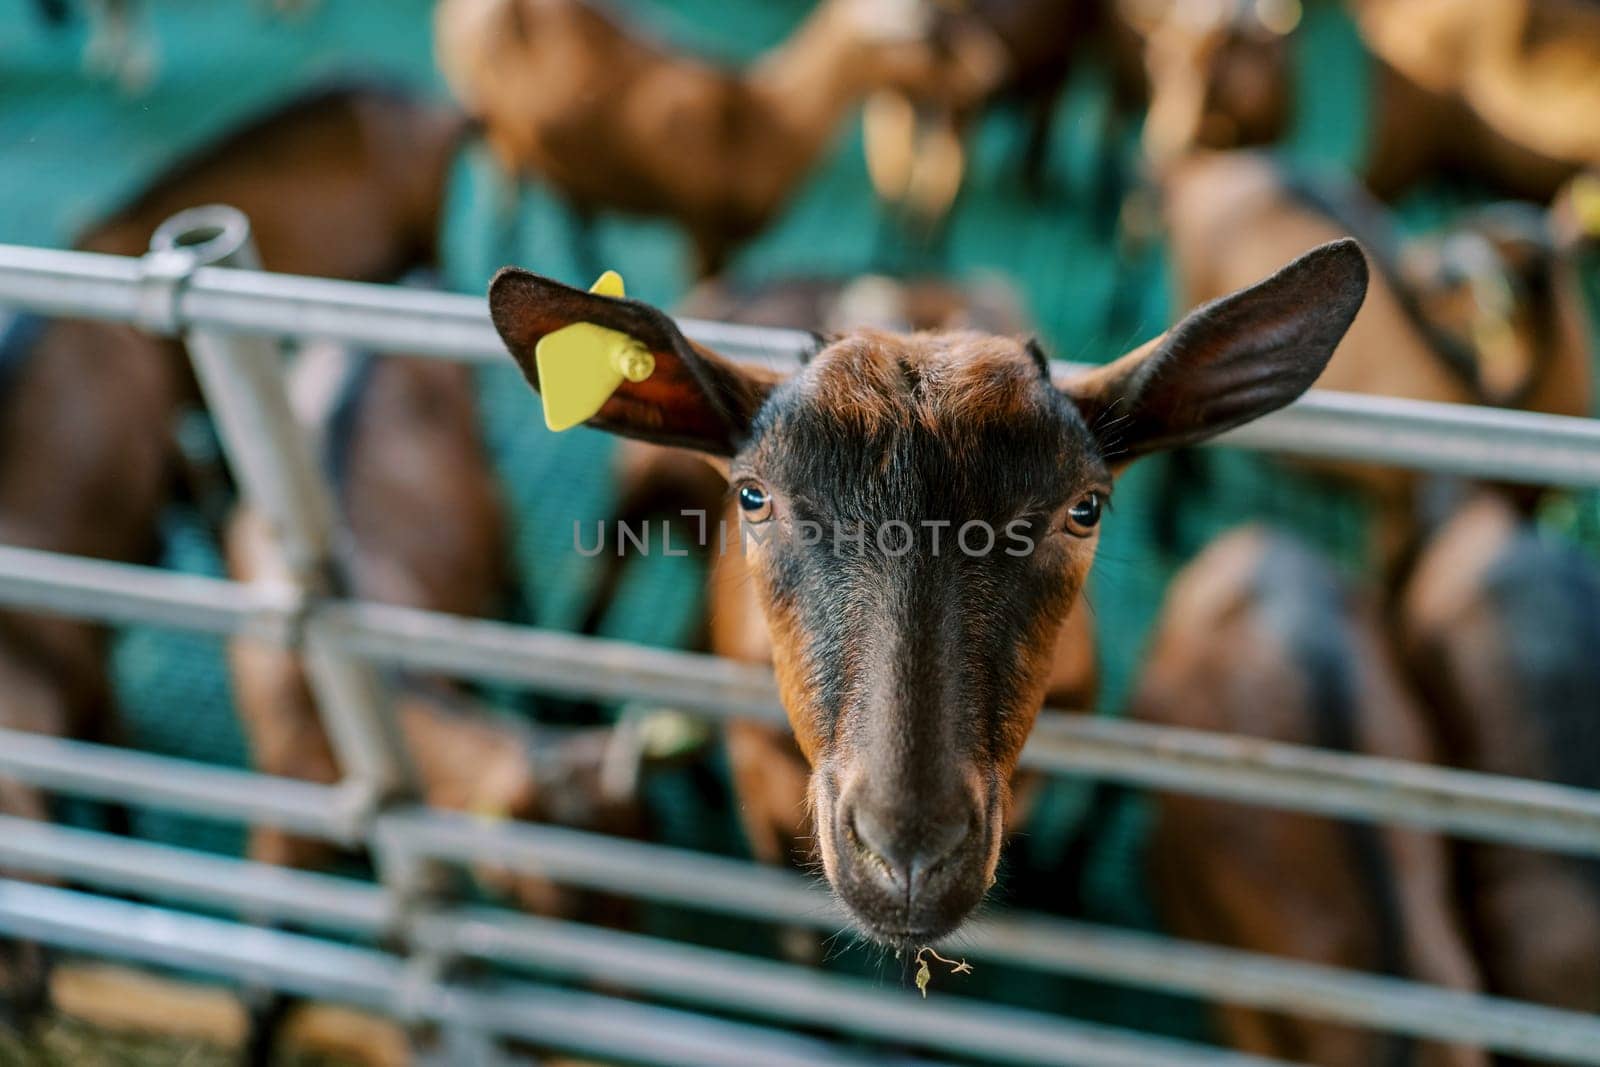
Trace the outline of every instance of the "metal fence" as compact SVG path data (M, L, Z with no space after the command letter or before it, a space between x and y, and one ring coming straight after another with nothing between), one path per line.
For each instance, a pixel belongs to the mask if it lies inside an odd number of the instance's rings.
M391 663L601 700L638 699L719 716L782 717L769 671L710 657L333 597L323 583L335 528L330 493L289 408L273 340L294 335L478 362L505 358L479 298L259 273L242 216L216 208L183 213L162 227L142 259L0 246L0 303L48 314L112 319L184 337L244 495L268 520L295 577L291 585L253 585L0 546L0 604L112 623L140 622L277 641L301 651L345 778L321 785L0 729L0 775L55 791L285 829L371 851L380 875L377 884L267 866L65 827L0 818L0 866L162 900L160 907L0 879L0 931L78 950L171 965L363 1006L443 1029L451 1062L497 1062L500 1038L660 1064L884 1062L861 1052L860 1039L992 1062L1099 1066L1263 1063L1261 1059L944 994L932 1000L762 959L503 911L458 906L434 892L433 866L489 864L697 910L833 931L846 924L830 899L799 874L551 826L496 822L416 806L377 668ZM1045 711L1023 755L1026 766L1354 819L1401 822L1479 839L1600 856L1600 794L1542 783ZM1290 1012L1564 1062L1600 1064L1600 1018L1039 915L987 917L961 934L961 951L975 958ZM1600 487L1600 424L1590 420L1314 392L1289 409L1226 436L1225 445L1547 484ZM686 333L738 358L785 367L811 342L798 332L684 321ZM509 964L671 1003L668 1008L538 984L451 981L451 964L468 959ZM232 912L233 922L187 913L186 905ZM296 924L319 936L261 928L263 922ZM800 1025L828 1036L802 1038L774 1027ZM350 935L386 948L353 947Z

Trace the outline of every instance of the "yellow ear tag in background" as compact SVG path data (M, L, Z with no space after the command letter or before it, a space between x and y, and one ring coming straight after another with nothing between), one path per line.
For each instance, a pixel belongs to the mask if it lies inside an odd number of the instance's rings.
M1586 174L1574 179L1572 200L1581 230L1586 235L1600 238L1600 175Z
M546 425L553 431L562 431L592 418L624 381L642 382L654 372L654 356L639 342L625 333L587 322L571 324L544 336L536 346L535 354ZM614 271L606 271L589 290L594 293L615 298L625 296L622 278Z

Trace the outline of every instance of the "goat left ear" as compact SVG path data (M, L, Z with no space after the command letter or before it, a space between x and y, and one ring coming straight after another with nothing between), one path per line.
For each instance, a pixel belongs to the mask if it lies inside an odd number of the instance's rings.
M738 365L686 339L669 316L646 303L580 290L518 268L503 268L489 286L489 308L496 329L533 389L542 388L535 349L545 336L577 323L590 323L628 336L648 350L654 362L652 371L641 381L623 380L586 424L620 435L656 443L680 446L724 457L733 455L741 444L759 407L780 376L770 372Z
M1199 307L1157 340L1064 386L1066 394L1076 402L1108 460L1124 462L1154 451L1195 443L1265 415L1294 401L1318 378L1364 302L1368 279L1368 265L1358 242L1348 238L1321 245L1255 285Z

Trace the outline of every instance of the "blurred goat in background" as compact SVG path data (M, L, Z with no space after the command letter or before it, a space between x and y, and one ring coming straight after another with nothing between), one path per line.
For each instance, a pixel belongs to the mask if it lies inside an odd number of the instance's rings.
M1412 675L1427 698L1443 754L1450 764L1477 771L1548 781L1591 790L1600 786L1600 566L1584 551L1535 530L1498 495L1478 493L1465 500L1431 538L1404 592L1399 611L1400 642ZM1462 903L1490 992L1581 1012L1600 1011L1600 869L1594 860L1501 845L1462 841L1457 879Z
M315 346L302 352L293 382L307 429L323 439L349 540L339 566L345 594L360 599L470 617L497 616L515 587L509 559L509 518L481 431L473 369L467 365L426 358L353 355L337 347ZM541 820L628 837L644 833L638 794L641 768L651 753L636 723L579 730L540 726L493 714L469 690L440 676L396 677L398 727L427 804L494 818ZM257 766L268 773L331 783L341 776L299 656L292 650L240 636L229 647L235 700ZM260 516L242 509L228 529L228 568L237 581L288 581L287 567ZM583 901L543 878L481 870L478 878L524 907L547 914L576 912ZM326 866L331 858L328 847L260 826L252 831L249 853L256 860L299 867Z
M1317 384L1318 388L1443 402L1500 405L1566 415L1587 415L1591 412L1592 348L1576 277L1576 257L1591 239L1574 226L1564 197L1552 214L1521 204L1496 205L1469 212L1434 234L1403 240L1386 211L1353 185L1305 179L1286 172L1264 156L1248 153L1199 153L1171 166L1162 185L1180 303L1189 308L1222 295L1270 264L1337 236L1359 237L1374 267L1366 302ZM1415 472L1389 467L1319 462L1313 465L1370 491L1380 511L1376 547L1391 567L1397 565L1416 542Z
M945 221L964 182L969 133L984 110L1009 104L1022 112L1026 130L1017 173L1033 196L1043 194L1052 133L1063 91L1075 68L1088 61L1108 65L1113 95L1102 134L1109 135L1143 103L1144 88L1137 36L1109 0L952 0L931 3L934 43L948 58L948 72L929 93L913 94L885 88L868 99L864 135L869 170L876 194L918 230L933 230ZM1103 162L1111 163L1117 153L1111 151Z
M608 17L582 0L441 0L434 17L439 65L462 104L483 123L490 143L508 171L533 174L550 183L582 218L603 210L671 218L686 230L696 250L696 275L718 274L733 251L771 222L830 145L848 112L868 94L887 85L919 89L933 85L942 68L925 38L925 14L915 0L824 0L789 39L738 73L672 52Z
M1361 173L1372 192L1391 200L1424 179L1452 173L1506 194L1547 201L1580 169L1600 165L1600 134L1591 118L1600 108L1600 11L1583 0L1349 0L1364 51L1368 82ZM1195 148L1230 149L1281 140L1294 113L1293 37L1301 21L1301 0L1129 0L1130 19L1144 31L1151 104L1143 135L1147 161L1157 175Z
M1376 609L1348 590L1329 563L1293 539L1252 527L1219 538L1183 570L1171 585L1129 712L1143 722L1421 762L1436 758L1425 715L1407 692L1386 648ZM1314 963L1408 977L1460 990L1476 990L1481 982L1456 913L1445 844L1432 834L1267 809L1197 796L1157 793L1149 857L1154 893L1165 928L1180 936ZM1406 1062L1433 1067L1487 1067L1488 1057L1477 1049L1417 1045L1415 1059L1396 1056L1409 1041L1344 1026L1233 1005L1216 1010L1225 1041L1240 1051L1324 1067Z
M388 88L346 84L310 93L243 125L168 169L123 207L86 229L74 244L86 251L132 256L144 254L158 225L181 210L210 203L229 203L247 213L264 266L289 272L374 281L392 280L433 260L445 177L466 124L459 115ZM0 539L9 544L123 562L149 562L158 551L158 517L182 485L203 496L208 475L183 461L175 440L180 408L194 401L194 388L182 345L119 323L21 316L14 320L0 342L4 390L0 421ZM89 740L114 741L119 735L107 673L108 631L88 623L7 611L0 614L0 677L9 696L0 710L0 723L19 729ZM40 791L9 782L0 794L0 811L44 818L48 807Z

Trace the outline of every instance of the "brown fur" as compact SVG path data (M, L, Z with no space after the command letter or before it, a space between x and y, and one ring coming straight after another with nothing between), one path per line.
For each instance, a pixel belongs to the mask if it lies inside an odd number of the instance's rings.
M399 91L354 86L314 92L261 119L247 123L224 141L174 165L129 204L83 232L76 245L85 250L127 255L142 255L156 226L178 211L203 204L226 203L244 212L251 221L253 238L266 270L366 281L392 281L413 267L434 262L446 181L467 123L459 113L424 103Z
M489 286L490 317L532 387L541 386L535 351L543 336L577 321L625 332L654 353L655 375L643 384L624 381L589 423L636 439L686 446L729 461L745 525L766 532L748 553L786 711L812 771L809 786L825 873L866 932L900 947L924 944L956 930L990 886L1009 809L1011 775L1045 692L1049 654L1090 565L1113 468L1152 451L1192 444L1290 403L1320 372L1363 301L1367 265L1354 242L1342 240L1307 254L1265 280L1196 311L1151 345L1056 389L1042 355L1023 341L970 334L858 332L835 339L787 381L692 346L667 316L645 304L586 292L510 267ZM988 522L988 549L935 550L925 527L941 523L959 531ZM1023 551L998 551L996 527L1028 532ZM892 521L912 535L898 554L881 540ZM810 542L806 527L829 525L834 544ZM850 529L862 531L857 552L839 544Z
M493 615L508 585L508 529L504 503L481 439L473 373L464 365L419 358L383 357L369 371L356 404L343 475L341 505L352 540L345 570L351 597L470 616ZM395 715L426 804L495 818L542 819L634 837L642 830L633 794L615 794L603 771L614 745L635 745L633 736L604 729L543 733L493 716L444 679L408 679L399 687ZM235 700L258 768L269 773L325 782L338 781L339 769L299 657L285 648L241 638L229 645ZM284 564L259 517L242 511L229 530L228 553L232 577L247 581L287 580ZM475 872L480 882L530 910L571 914L581 899L541 877L483 868ZM325 865L328 848L263 826L252 831L249 854L256 860L301 867Z
M1512 194L1547 199L1580 168L1600 165L1600 139L1590 118L1600 106L1600 13L1582 0L1507 0L1477 4L1470 0L1357 0L1357 22L1379 72L1375 143L1369 154L1368 184L1382 196L1396 195L1421 176L1443 168L1459 168L1492 180Z
M507 541L505 509L479 435L475 389L470 368L423 358L378 358L356 403L341 502L353 538L347 577L353 595L407 606L470 615L491 614L505 586ZM256 765L265 772L330 782L340 775L297 656L277 646L241 639L230 644L235 698ZM288 580L285 566L261 519L247 512L235 519L226 538L230 573L239 581ZM258 860L313 867L324 858L319 847L267 827L253 830L250 854ZM429 719L421 715L405 729L427 731Z
M1165 180L1166 210L1182 306L1192 307L1228 291L1269 264L1347 232L1343 226L1290 194L1276 168L1265 157L1244 153L1199 154L1174 167ZM1323 389L1453 403L1483 402L1484 396L1446 363L1402 308L1402 295L1382 272L1375 272L1365 304L1316 386ZM1589 413L1591 388L1590 347L1583 323L1570 240L1557 236L1547 255L1553 284L1548 304L1520 304L1510 321L1510 370L1498 371L1479 353L1484 381L1508 380L1520 386L1520 407L1557 414L1580 415ZM1380 505L1383 525L1378 538L1382 554L1392 559L1416 536L1411 513L1415 474L1397 469L1322 463L1316 465L1370 491ZM1470 311L1444 283L1425 271L1406 284L1441 330L1458 338L1472 338ZM1416 241L1414 263L1426 263L1430 246ZM1360 211L1378 210L1352 200Z
M976 333L947 333L923 335L923 345L900 347L895 335L877 331L858 331L850 340L832 346L825 357L817 361L806 385L810 397L823 409L833 412L854 432L871 436L907 429L913 422L932 433L977 431L1026 413L1040 372L1036 361L1003 340Z
M1363 877L1371 859L1358 851L1351 829L1327 819L1193 796L1158 793L1151 856L1156 896L1167 927L1180 936L1337 967L1374 970L1394 951L1406 974L1451 988L1475 989L1479 981L1453 910L1444 844L1432 835L1401 829L1366 829L1386 871ZM1340 667L1355 704L1318 709L1318 678L1294 646L1297 636L1264 600L1293 597L1308 613L1321 610L1322 595L1285 586L1296 578L1266 571L1268 554L1293 551L1262 530L1248 529L1227 535L1196 558L1172 584L1132 705L1132 715L1146 722L1302 744L1319 741L1318 714L1349 715L1357 752L1423 762L1434 757L1423 717L1402 686L1383 645L1373 609L1345 598L1324 617L1302 623L1319 640L1334 634L1347 645L1348 658ZM1379 1038L1345 1026L1233 1006L1219 1010L1219 1024L1229 1044L1241 1051L1331 1067L1385 1062ZM1437 1067L1487 1064L1477 1051L1427 1045L1419 1061ZM1390 944L1374 889L1390 894L1402 943Z
M10 544L121 561L145 560L154 549L155 519L169 488L169 446L160 414L171 411L183 387L157 344L124 327L84 322L61 322L48 326L6 393L0 427L0 538ZM0 668L12 680L6 689L15 695L0 716L6 726L86 739L109 740L114 734L102 628L63 619L8 612L0 615ZM6 791L31 815L43 811L43 801L30 789L15 785Z
M1038 363L1011 340L972 333L931 333L904 336L865 329L836 342L810 363L801 391L807 405L837 425L839 437L877 439L918 430L944 440L954 454L977 453L984 433L1032 417L1037 410ZM800 749L814 765L821 753L843 740L837 731L824 742L810 659L802 650L808 644L805 625L787 604L772 594L760 546L747 549L753 580L747 584L764 602L778 681ZM1046 614L1047 625L1018 637L1017 654L1029 683L1018 692L996 755L1001 766L1012 768L1044 695L1045 677L1057 635L1063 632L1065 610L1085 581L1095 540L1092 536L1083 547L1074 546L1063 577L1059 609ZM844 669L849 687L866 691L887 665L870 659L853 659L848 649ZM759 448L749 461L753 467L764 462ZM774 449L783 439L771 438Z
M870 278L847 282L825 279L780 280L752 292L737 292L720 282L706 283L691 295L684 308L685 315L747 324L818 330L852 328L865 318L886 329L919 330L982 329L989 333L1024 334L1029 328L1017 294L997 283L962 286L932 278L903 282ZM728 550L714 552L709 580L707 644L714 653L745 662L772 663L772 642L747 560L738 547L739 514L726 500L725 479L718 477L714 491L705 477L712 468L692 454L624 440L617 454L628 458L618 470L626 497L642 493L646 486L673 485L683 506L718 515L730 536ZM725 729L728 754L740 816L752 853L762 862L778 865L815 859L806 794L808 766L792 731L756 720L732 720ZM1098 681L1091 613L1082 608L1072 612L1052 647L1045 702L1058 708L1081 709L1093 707ZM790 678L785 706L804 706L805 697ZM1026 816L1027 805L1018 805L1011 816L1013 826Z
M1464 171L1512 195L1547 200L1580 169L1600 165L1600 142L1589 119L1600 103L1600 16L1583 0L1353 0L1354 9L1372 73L1369 131L1363 177L1374 194L1393 199L1421 180L1448 170ZM1168 3L1147 25L1146 63L1153 97L1144 137L1147 157L1161 171L1197 148L1226 149L1275 142L1287 128L1292 90L1289 47L1283 36L1263 31L1249 4L1240 5L1240 18L1199 26L1180 3Z
M178 210L208 203L225 202L247 211L265 267L298 273L373 280L390 279L432 258L444 178L462 127L461 119L391 93L355 88L316 94L242 128L235 134L172 167L129 204L87 229L75 243L83 251L142 255L156 226ZM0 539L12 544L126 562L146 561L156 549L156 522L173 488L177 465L172 432L178 409L193 388L180 346L121 325L73 320L47 322L6 387L0 424ZM118 739L105 662L105 631L100 626L23 614L0 613L0 672L12 697L0 711L3 725L104 742ZM42 817L46 800L32 787L0 784L0 810Z
M674 53L633 33L582 0L445 0L435 11L438 60L460 101L486 124L489 139L505 166L544 177L582 212L609 210L670 217L683 225L696 245L700 274L717 273L730 251L770 222L828 147L848 109L874 88L892 84L920 84L933 74L932 53L916 39L878 35L867 23L874 9L860 0L828 0L782 45L737 74Z
M814 861L813 829L806 797L808 764L793 731L756 720L735 720L728 722L726 736L740 818L755 858L774 866ZM708 596L710 651L743 662L773 663L773 641L745 555L731 544L729 551L714 556ZM1093 708L1098 682L1092 613L1081 603L1070 614L1048 649L1044 703L1057 709L1080 710ZM785 707L805 707L810 702L798 678L786 678ZM1013 828L1025 820L1029 808L1020 803L1007 816ZM738 532L738 510L729 507L722 517L729 530ZM1032 794L1019 783L1018 791Z
M463 615L492 615L508 583L509 533L507 512L481 433L473 372L467 367L435 359L381 358L365 384L343 474L343 508L357 550L351 565L351 585L371 599Z
M1507 617L1504 579L1495 570L1534 552L1512 578L1527 594L1575 598L1589 595L1565 568L1528 542L1531 532L1502 498L1481 492L1467 501L1434 536L1419 560L1400 603L1401 646L1410 667L1430 697L1437 728L1452 762L1472 770L1593 787L1559 772L1559 767L1594 761L1591 701L1600 688L1592 662L1593 648L1580 633L1553 633L1540 639L1536 655L1515 644L1509 629L1541 624L1566 627L1558 617ZM1475 843L1463 845L1460 878L1463 905L1473 919L1482 965L1490 988L1498 994L1588 1013L1600 1006L1600 893L1591 864L1548 852ZM1521 688L1545 678L1588 677L1588 690L1565 695L1580 706L1558 706L1549 692ZM1597 585L1589 562L1589 587Z

